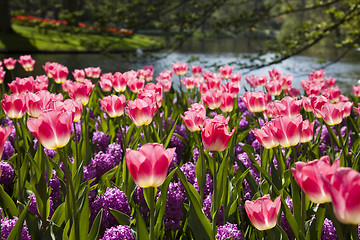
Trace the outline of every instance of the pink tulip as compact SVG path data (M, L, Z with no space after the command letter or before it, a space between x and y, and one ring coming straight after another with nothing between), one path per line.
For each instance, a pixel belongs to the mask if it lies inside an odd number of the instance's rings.
M195 85L194 84L194 77L192 76L190 77L184 77L182 81L181 79L181 81L187 90L188 89L193 89Z
M315 203L322 203L331 202L332 200L329 189L326 183L325 183L320 175L327 176L329 179L333 173L340 167L340 161L337 159L332 166L330 160L329 156L324 156L318 160L310 161L306 163L300 161L295 163L295 168L291 168L291 171L295 179L301 188L305 193L310 200Z
M246 106L249 111L254 113L255 112L262 112L265 110L267 103L267 99L264 93L260 91L256 93L251 92L247 92L243 95L242 99Z
M189 110L184 113L184 117L182 114L181 116L187 128L192 132L200 131L204 124L204 122L206 115L201 112L202 111Z
M226 84L222 86L222 91L225 92L229 93L235 98L237 97L240 90L240 84L232 82L227 82Z
M300 93L300 89L291 87L288 89L287 90L288 95L294 98L297 98L298 97Z
M225 113L227 112L231 112L233 110L234 104L234 98L233 94L227 93L228 92L223 92L221 95L221 103L220 107L221 111Z
M328 87L334 86L336 82L336 79L332 77L328 78L325 78L324 82L325 80L325 85Z
M242 76L242 74L238 73L234 73L230 75L229 78L231 82L240 84Z
M201 95L201 100L207 105L209 109L213 110L219 108L221 104L221 96L222 92L217 90L208 90L207 92Z
M111 81L112 86L116 92L124 92L126 89L127 84L125 79L121 73L119 72L117 72L112 76Z
M147 82L151 82L153 79L154 72L154 68L153 65L147 65L143 67L143 70L146 70L144 77Z
M282 72L274 68L275 69L273 69L269 71L268 72L270 77L270 81L276 80L280 80L281 75L282 77Z
M80 69L75 69L73 73L72 73L74 77L75 81L81 82L84 81L85 77L85 71L81 69L79 70Z
M112 95L105 97L104 98L99 100L102 108L104 112L105 112L112 118L118 117L123 115L125 107L125 101L126 103L125 95L121 94L120 96Z
M234 128L232 132L229 132L228 124L229 118L229 116L226 120L223 115L218 115L211 119L205 120L204 128L201 129L201 134L202 140L205 150L212 151L224 151L226 148L231 137L234 132Z
M352 168L344 167L340 167L328 178L322 174L322 178L328 186L332 200L334 213L339 221L344 224L351 224L356 225L360 224L360 204L359 200L360 188L360 173Z
M275 106L275 102L271 102L266 105L266 108L263 113L267 118L274 118L280 116L281 114L280 115L278 108L280 107ZM283 107L281 104L280 105Z
M175 74L179 76L185 75L187 73L188 69L188 63L185 63L180 62L176 63L172 63L172 67Z
M274 202L271 199L269 194L264 196L253 201L246 200L245 204L245 208L247 215L254 226L256 228L259 230L267 230L272 228L276 226L277 221L277 217L279 213L281 205L281 196L277 197Z
M256 88L259 84L257 80L259 80L253 75L249 75L245 77L246 82L249 84L251 88Z
M113 77L112 73L107 73L103 74L100 78L99 84L101 89L102 89L103 92L111 92L112 88L112 81Z
M222 67L222 65L219 69L219 70L221 74L224 79L228 79L230 75L231 75L234 68L235 67L228 66Z
M360 85L356 86L354 86L352 87L353 95L356 97L360 97Z
M34 82L34 92L37 92L43 90L47 90L48 86L48 76L44 75L39 75L41 76L37 76Z
M74 101L81 100L84 106L88 104L90 95L94 86L91 82L90 80L86 79L82 82L74 82L67 88L69 95Z
M29 92L25 95L26 109L27 113L32 117L37 118L43 111L47 109L48 105L52 99L51 97L51 93L45 90L39 92L35 94L31 92Z
M202 71L202 67L198 65L193 65L195 66L191 66L191 68L192 72L195 77L199 77L200 76Z
M163 92L168 92L170 91L172 86L172 82L169 80L158 80L157 78L158 85L159 83L162 87Z
M309 96L313 94L314 95L319 95L321 91L325 88L325 84L324 82L305 80L307 81L302 80L301 83L302 88L306 91L307 95Z
M101 68L99 67L93 67L92 70L92 78L94 78L95 79L100 77L101 72Z
M0 161L3 153L3 150L5 142L11 133L13 129L13 126L8 126L4 128L3 129L0 125ZM1 168L0 171L1 173Z
M301 132L300 138L300 142L304 143L306 142L310 142L312 140L313 136L313 132L315 121L311 123L307 120L304 120L301 125L301 127L300 134Z
M46 75L47 75L49 79L50 78L54 77L51 75L54 73L55 67L56 69L59 64L60 63L55 62L46 62L44 66L43 65L43 70L44 68Z
M322 95L329 99L329 100L331 103L335 103L338 102L341 94L341 91L339 87L338 86L336 87L330 87L326 89L322 92Z
M34 66L35 62L36 61L32 59L31 55L23 55L25 56L20 56L20 59L17 61L21 64L25 71L30 72L28 71L33 71Z
M281 88L284 90L291 88L291 84L293 79L293 76L289 75L283 75L280 77L280 81L282 86Z
M4 79L6 74L6 70L5 72L1 66L0 68L0 84L3 84Z
M18 77L10 83L8 85L11 90L14 94L26 94L26 92L34 92L34 87L35 81L33 77L31 75L30 77L24 78L18 78Z
M1 105L5 113L9 118L13 119L17 119L22 118L26 110L26 108L25 99L23 95L18 95L12 94L10 95L4 94L4 98L5 99L1 100Z
M277 109L280 115L284 116L288 116L292 118L293 118L299 115L300 113L301 106L302 102L301 100L297 100L291 97L287 97L289 96L285 97L280 101L276 100L274 101L274 105Z
M16 65L17 60L10 57L11 58L6 58L4 59L4 63L5 67L9 70L13 70L15 67L15 63Z
M278 146L279 144L279 142L273 130L274 129L273 122L268 122L260 129L254 129L253 132L255 136L260 143L264 148L270 149Z
M71 133L71 126L73 122L73 117L72 112L52 110L44 112L37 118L29 118L27 122L27 126L30 131L38 140L44 147L48 149L53 150L64 147L68 143L70 139Z
M262 75L257 77L256 76L256 81L259 86L263 86L263 87L267 85L267 77L266 75Z
M210 90L220 90L221 82L222 78L218 76L214 75L214 77L210 77L206 78L206 84Z
M148 125L152 122L153 117L155 114L157 110L156 106L156 102L154 102L149 98L147 97L143 99L136 99L133 101L127 101L126 113L127 113L135 125L139 127L139 126Z
M173 158L174 153L176 148L164 149L163 144L153 143L148 143L140 147L139 151L128 149L130 148L126 149L125 160L130 173L136 184L137 185L142 188L153 187L157 187L163 184L167 175L168 169Z
M159 75L162 79L165 79L170 81L172 78L173 74L171 70L166 70L162 71Z
M266 88L268 92L271 96L277 96L281 94L282 88L282 83L278 80L274 80L269 82L268 82L266 86Z
M71 99L66 99L64 102L64 108L65 110L70 112L73 113L73 122L76 122L80 120L82 115L83 106L81 100L75 101Z
M312 72L309 74L308 75L310 80L324 81L323 80L325 75L325 71L321 69L317 70L316 70Z
M274 124L273 127L273 131L279 142L282 147L288 147L297 145L300 141L301 135L302 117L303 116L299 115L297 117L291 118L287 116L282 116L275 118L277 119L272 120Z
M158 83L157 84L151 83L149 83L145 85L144 89L145 91L150 90L154 90L155 92L156 97L156 101L159 102L161 101L162 103L162 93L163 89L162 85Z
M69 72L67 67L60 64L58 64L51 73L52 76L54 80L57 84L61 84L67 80L67 77Z
M137 93L144 88L145 82L145 80L143 79L133 78L131 78L127 80L127 85L129 88L131 92L136 93Z
M343 118L345 118L349 116L350 116L352 110L353 102L350 102L346 101L348 102L339 102L342 104L343 108Z
M319 109L315 109L316 112L323 118L326 123L326 124L330 125L330 126L339 124L342 122L344 113L343 103L338 103L334 104L330 103L326 103L321 107L320 111Z

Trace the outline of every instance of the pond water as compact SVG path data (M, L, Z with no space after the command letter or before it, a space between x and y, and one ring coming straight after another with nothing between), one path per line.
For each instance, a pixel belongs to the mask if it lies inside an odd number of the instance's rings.
M233 39L222 39L214 41L204 41L192 40L187 42L180 48L174 52L166 53L143 53L139 50L136 55L110 54L31 54L36 61L35 70L35 74L45 74L41 66L46 62L58 62L67 66L70 71L91 66L98 66L102 68L102 73L119 71L122 72L139 69L146 65L152 64L155 69L155 76L160 72L166 69L171 69L173 62L190 62L190 66L198 64L204 66L203 71L218 71L218 66L244 61L244 55L249 55L249 51L255 43ZM324 63L320 64L320 60L329 62L331 58L341 53L341 51L331 50L322 47L320 48L314 48L301 55L292 57L278 64L248 72L248 69L241 69L238 65L230 64L234 67L234 72L238 72L255 75L267 74L272 68L276 68L280 70L285 74L289 74L294 75L293 86L300 89L300 81L307 78L307 74L313 70L321 68ZM333 77L337 79L337 83L341 88L345 94L350 94L352 90L352 85L357 84L357 80L360 79L360 51L355 49L348 53L345 57L325 68L326 73L326 77ZM18 59L19 55L1 53L0 59L11 56ZM17 76L27 76L19 66L15 75ZM243 76L241 85L243 90L247 84ZM175 77L174 84L178 85Z

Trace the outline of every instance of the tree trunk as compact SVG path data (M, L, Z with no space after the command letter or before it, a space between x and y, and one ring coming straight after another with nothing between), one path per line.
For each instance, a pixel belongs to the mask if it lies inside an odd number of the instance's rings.
M14 32L11 26L11 21L9 4L9 0L0 0L0 33L12 33Z

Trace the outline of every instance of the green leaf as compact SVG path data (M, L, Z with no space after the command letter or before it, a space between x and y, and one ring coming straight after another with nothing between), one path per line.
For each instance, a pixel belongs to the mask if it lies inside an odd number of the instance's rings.
M164 142L164 148L167 148L168 144L170 143L171 137L174 133L175 128L179 118L178 116L177 119L175 121L171 130L167 136L167 139L166 137L165 141L163 141L164 139L163 138L161 142Z
M62 203L55 211L51 219L52 222L59 227L65 222L65 203Z
M23 228L23 224L30 204L30 201L29 201L24 209L21 213L15 225L11 231L7 239L7 240L11 240L20 239L21 233Z
M181 181L189 197L190 201L189 218L188 217L189 225L197 239L215 239L212 231L212 227L208 218L207 218L202 210L202 207L200 203L200 198L194 186L187 181L186 177L182 171L178 167L176 170L177 174Z
M166 178L164 182L161 186L161 194L156 203L156 209L158 213L157 219L155 224L154 233L156 239L158 239L160 238L161 228L163 222L163 218L165 211L166 207L167 195L169 185L172 178L176 170L176 168L173 170L172 170Z
M101 223L102 218L103 210L101 209L94 220L94 223L93 221L92 227L89 234L88 233L88 238L89 240L93 240L97 239L100 229Z
M131 224L131 220L130 216L115 209L109 208L111 213L116 219L120 225L126 225L130 226Z
M16 206L16 205L11 198L4 190L3 186L1 184L0 187L0 203L2 207L5 211L8 211L11 216L18 216L19 214L18 210Z
M310 240L313 239L320 239L321 237L321 233L322 233L324 218L325 220L326 208L322 205L320 205L317 210L314 218L309 230L306 235L306 239Z
M89 186L88 183L82 194L80 198L81 199L83 200L83 204L80 205L79 209L81 209L80 215L79 218L79 231L80 239L85 240L87 240L87 235L89 231L89 220L90 216L89 201L89 196L88 198L89 192Z
M141 212L139 208L136 208L136 220L137 240L148 240L149 238L149 234L147 228L147 227L143 218L141 214Z

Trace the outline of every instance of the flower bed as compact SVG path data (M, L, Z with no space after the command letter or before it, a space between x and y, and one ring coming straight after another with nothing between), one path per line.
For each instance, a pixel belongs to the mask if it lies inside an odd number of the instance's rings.
M0 156L0 193L1 239L251 239L357 239L360 220L358 189L360 185L359 160L359 109L352 106L358 104L359 86L353 86L354 96L343 96L334 78L326 78L323 70L313 71L301 85L305 93L299 97L300 90L291 87L293 77L273 69L268 76L244 76L251 89L239 98L241 73L234 73L231 66L220 67L219 72L202 71L201 66L192 66L190 74L187 63L173 63L172 70L164 70L155 77L152 65L122 73L101 73L101 68L74 69L71 75L67 66L48 61L43 67L44 75L32 76L35 60L27 54L18 60L10 58L0 61L1 99ZM13 78L13 70L18 62L28 74L28 78ZM14 80L8 84L10 90L6 92L3 81L7 73ZM172 88L172 81L182 81L179 89Z

